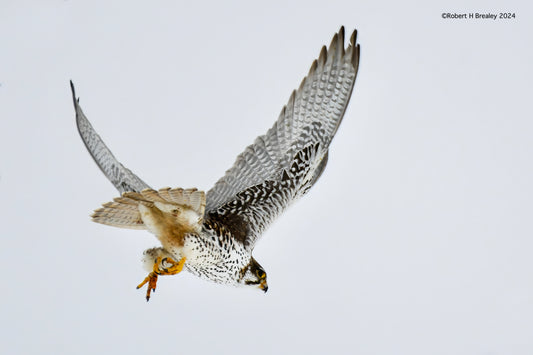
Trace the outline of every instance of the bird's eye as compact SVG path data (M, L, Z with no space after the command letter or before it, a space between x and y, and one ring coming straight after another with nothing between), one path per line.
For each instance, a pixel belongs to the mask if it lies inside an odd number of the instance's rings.
M258 278L262 279L265 278L266 275L264 271L260 270L256 270L256 274Z

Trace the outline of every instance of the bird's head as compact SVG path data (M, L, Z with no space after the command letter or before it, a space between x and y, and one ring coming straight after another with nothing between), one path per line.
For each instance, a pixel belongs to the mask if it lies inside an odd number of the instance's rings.
M267 292L268 288L267 280L267 276L265 271L259 263L252 257L249 264L243 269L243 276L240 281L241 284L245 286L258 288L264 292Z

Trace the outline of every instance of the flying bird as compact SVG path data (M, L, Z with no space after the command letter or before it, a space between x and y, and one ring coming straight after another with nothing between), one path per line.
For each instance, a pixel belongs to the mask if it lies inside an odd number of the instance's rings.
M154 234L162 245L143 252L143 264L149 274L136 288L147 285L146 300L155 289L159 275L176 275L184 269L201 278L222 284L239 285L257 288L266 292L268 288L266 272L252 255L256 242L275 218L281 214L290 204L307 193L320 177L326 166L330 144L342 120L352 93L359 66L360 46L356 42L357 31L353 32L346 49L344 43L344 26L334 35L328 49L324 46L297 90L293 91L275 123L264 135L260 136L237 157L235 162L207 193L196 189L166 188L155 190L119 162L97 134L80 107L72 82L71 87L79 134L96 163L121 194L95 211L91 218L94 222L122 228L145 229Z

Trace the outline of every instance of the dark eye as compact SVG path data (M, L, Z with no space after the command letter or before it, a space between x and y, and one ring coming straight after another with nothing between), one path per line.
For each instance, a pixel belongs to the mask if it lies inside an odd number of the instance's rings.
M266 276L264 271L258 269L257 271L256 269L256 274L258 278L262 279L266 277L264 276Z

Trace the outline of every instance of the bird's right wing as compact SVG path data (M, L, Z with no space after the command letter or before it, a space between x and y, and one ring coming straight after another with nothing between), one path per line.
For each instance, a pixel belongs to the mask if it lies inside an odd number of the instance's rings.
M288 103L282 110L278 119L265 135L260 136L238 156L233 166L216 183L207 193L207 202L206 211L214 211L219 207L235 198L239 192L268 180L277 179L283 170L289 168L296 154L310 144L320 142L322 150L326 151L341 122L348 104L357 74L359 62L359 45L356 45L356 30L351 36L348 48L344 49L344 26L334 35L328 50L324 45L318 59L314 61L307 76L303 80L298 90L293 91ZM317 177L325 166L326 158Z
M260 136L238 156L234 164L206 195L207 201L206 210L207 224L219 229L223 226L230 229L232 236L251 249L259 237L276 217L280 215L291 203L301 197L317 182L327 163L329 146L344 116L355 82L359 66L360 48L356 41L356 30L352 35L346 50L344 44L344 28L342 27L334 36L328 49L322 48L318 60L314 61L307 76L302 82L298 90L293 92L288 103L283 109L278 119L265 135Z
M76 121L79 133L87 149L96 163L104 174L118 190L121 194L130 191L140 192L145 189L150 188L147 184L118 161L94 129L83 112L79 104L79 100L76 96L74 86L72 82L70 82L76 115Z

